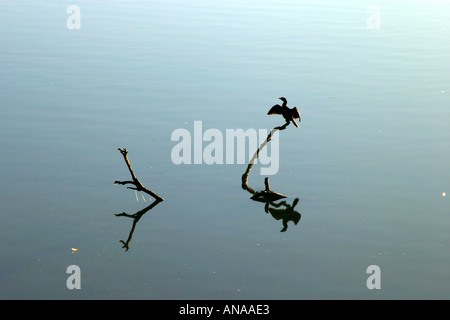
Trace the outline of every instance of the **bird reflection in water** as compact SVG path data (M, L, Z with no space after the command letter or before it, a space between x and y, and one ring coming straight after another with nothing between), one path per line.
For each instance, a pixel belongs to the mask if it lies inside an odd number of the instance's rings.
M260 146L255 153L242 177L242 188L252 194L251 199L265 204L264 209L266 213L270 213L274 219L283 221L282 222L283 227L280 232L285 232L288 227L288 222L292 221L296 226L301 218L301 214L293 209L299 203L299 198L294 199L291 205L285 200L284 200L276 204L276 201L287 198L287 196L271 190L269 184L269 178L265 177L265 190L257 192L248 185L248 177L254 163L259 156L260 151L264 148L271 139L272 135L279 130L284 130L290 123L286 118L286 122L284 125L273 128L265 140ZM294 120L291 121L298 127Z
M289 221L293 221L296 226L301 218L301 214L294 210L295 207L299 201L299 198L295 198L291 206L285 201L281 201L280 203L266 202L265 208L265 212L271 214L274 219L278 220L282 220L283 227L280 232L284 232L287 230ZM270 208L269 204L272 206Z

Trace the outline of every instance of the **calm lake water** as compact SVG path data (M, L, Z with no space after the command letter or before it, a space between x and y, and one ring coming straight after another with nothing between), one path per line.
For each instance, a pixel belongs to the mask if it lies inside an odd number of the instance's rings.
M0 299L449 299L450 123L450 4L446 1L197 1L0 1L0 151ZM279 171L269 177L271 190L287 195L266 210L265 204L249 198L253 195L240 186L247 164L174 164L170 153L178 142L170 140L173 132L181 127L194 134L194 121L202 121L203 131L212 128L225 135L227 129L269 130L284 123L283 117L266 114L282 95L288 99L288 107L298 106L302 117L299 130L292 125L279 132ZM116 213L134 214L152 204L149 198L112 182L131 179L119 148L126 148L134 172L143 185L165 198L138 219L126 250L120 240L127 242L134 220ZM81 290L69 290L66 285L69 265L80 266ZM256 191L264 190L264 177L260 172L261 164L253 165L247 184ZM381 289L368 290L368 266L379 265ZM80 10L80 29L67 28L78 20L66 9L75 4ZM294 212L286 213L298 197Z

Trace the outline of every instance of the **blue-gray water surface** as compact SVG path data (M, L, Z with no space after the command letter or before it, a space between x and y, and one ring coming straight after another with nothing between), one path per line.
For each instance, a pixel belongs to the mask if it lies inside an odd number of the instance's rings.
M450 123L450 4L446 1L232 1L90 1L0 1L0 185L0 299L449 299ZM177 142L170 139L176 129L186 129L194 137L194 121L201 121L203 131L214 129L225 137L226 129L269 130L284 123L282 116L266 114L282 95L301 111L300 129L290 125L279 133L279 171L269 176L270 188L288 197L268 206L249 198L253 195L240 185L248 164L175 164L171 155ZM114 214L139 212L154 202L148 195L113 183L131 178L119 148L126 148L134 172L143 185L165 198L134 223L132 218ZM265 189L262 163L256 163L248 175L248 186L258 192ZM67 267L76 264L81 270L81 289L69 289ZM368 266L379 266L379 273L367 273Z

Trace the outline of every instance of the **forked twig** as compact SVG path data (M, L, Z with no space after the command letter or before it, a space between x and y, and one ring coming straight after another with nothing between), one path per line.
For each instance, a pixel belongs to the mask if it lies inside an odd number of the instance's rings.
M129 161L127 156L128 152L125 148L118 148L119 152L120 151L123 156L127 166L131 175L132 180L124 181L115 181L114 184L121 184L119 185L131 184L135 186L136 187L126 187L129 189L145 192L159 201L163 201L163 198L162 198L158 195L152 191L144 187L141 182L137 179L131 167L131 165Z

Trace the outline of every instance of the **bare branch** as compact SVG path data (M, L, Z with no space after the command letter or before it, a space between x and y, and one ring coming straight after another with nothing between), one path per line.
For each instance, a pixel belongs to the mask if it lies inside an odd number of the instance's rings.
M282 198L286 198L286 196L276 192L270 190L269 183L269 179L267 176L264 181L265 185L265 190L258 192L256 191L248 185L248 177L252 168L254 163L259 156L260 151L266 146L271 139L273 134L280 130L284 130L290 122L286 122L283 126L279 126L272 129L263 143L259 147L256 151L251 160L244 174L242 175L241 180L242 183L241 186L244 190L246 190L253 195L251 199L262 202L270 202L278 200Z
M118 149L121 153L123 156L127 166L131 175L132 181L115 181L114 184L118 184L123 185L128 184L132 184L136 187L135 188L131 187L126 187L129 189L145 192L157 200L162 201L163 201L163 198L162 198L158 195L152 191L144 187L141 182L137 179L131 167L131 165L129 161L127 156L128 152L126 148L118 148Z

